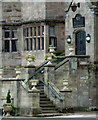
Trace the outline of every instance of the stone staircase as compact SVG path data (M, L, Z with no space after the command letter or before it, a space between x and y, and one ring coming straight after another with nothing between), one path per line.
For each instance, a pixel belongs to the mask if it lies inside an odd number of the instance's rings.
M37 86L37 89L41 90L40 91L40 106L42 109L42 113L58 113L58 111L52 101L50 101L49 97L48 99L44 92L44 84L40 81Z

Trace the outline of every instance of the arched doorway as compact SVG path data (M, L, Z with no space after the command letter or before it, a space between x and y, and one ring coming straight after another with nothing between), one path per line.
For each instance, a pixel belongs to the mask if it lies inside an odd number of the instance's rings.
M83 30L78 30L75 34L75 54L78 55L86 55L86 32Z

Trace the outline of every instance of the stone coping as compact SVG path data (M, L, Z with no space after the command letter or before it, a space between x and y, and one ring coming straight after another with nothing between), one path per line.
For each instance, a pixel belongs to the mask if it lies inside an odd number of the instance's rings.
M32 24L33 23L34 24L43 22L46 23L54 22L59 23L65 23L65 22L64 18L58 18L50 19L52 18L48 18L44 19L38 19L40 20L37 19L33 20L29 21L31 20L27 21L21 21L13 23L14 22L8 22L10 23L3 21L5 22L1 21L0 24L1 25L3 25L3 27L6 26L17 26L15 25L19 26L28 24Z
M6 100L6 98L1 98L0 100ZM14 98L11 98L11 100L14 100Z
M26 79L22 79L12 78L3 78L1 79L0 80L1 81L24 81Z
M54 67L56 66L52 64L48 65L50 64L47 65L47 64L43 67Z
M36 91L30 90L28 90L28 93L40 93L40 90L34 90Z
M63 90L59 91L64 93L65 92L72 92L72 90Z
M71 55L69 56L57 56L57 59L68 58L76 57L77 58L90 58L90 56L88 55Z
M28 66L23 67L25 68L36 68L36 66L32 65Z

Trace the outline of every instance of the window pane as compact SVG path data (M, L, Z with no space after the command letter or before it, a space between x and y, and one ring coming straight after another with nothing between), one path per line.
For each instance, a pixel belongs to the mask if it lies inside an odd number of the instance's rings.
M40 38L38 38L38 50L40 50Z
M12 43L12 52L16 52L17 50L17 40L13 40L11 41Z
M6 52L10 52L10 41L9 40L5 40L4 43L4 51Z
M34 27L34 36L36 36L36 27Z
M10 38L10 30L5 30L5 38Z
M29 28L27 28L26 31L26 37L30 36L29 35Z
M36 38L34 38L34 50L36 50Z
M44 26L42 26L42 35L44 35Z
M54 30L54 26L51 26L50 29L50 35L55 35Z
M38 36L40 36L40 26L38 26Z
M12 38L17 38L17 30L12 30Z
M44 50L44 38L42 38L42 50Z
M30 36L32 36L32 27L30 27Z
M26 49L28 52L29 48L29 41L30 40L26 39Z
M32 37L30 40L30 50L32 50L32 44L33 46L32 41Z

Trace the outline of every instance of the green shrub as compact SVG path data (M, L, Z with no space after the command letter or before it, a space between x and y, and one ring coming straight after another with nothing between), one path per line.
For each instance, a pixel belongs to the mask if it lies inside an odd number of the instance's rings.
M21 68L19 67L21 66L16 66L17 69Z
M29 55L26 55L25 58L27 61L30 55L32 57L32 59L33 63L34 62L36 58L35 57L32 53L32 55L29 54Z
M52 59L55 59L56 58L55 54L51 53L47 53L45 56L45 60L46 58L47 60L48 56L52 56Z
M10 91L9 89L6 97L6 103L3 104L3 107L9 106L13 106L12 107L11 115L15 115L15 108L13 103L11 103L11 98Z
M11 103L11 98L10 91L9 89L7 94L6 101L7 99L6 103Z
M61 51L54 51L54 54L57 56L66 52L63 50L59 50Z
M69 46L73 46L73 44L71 43L69 44L67 45Z
M53 45L49 45L49 47L55 47Z

